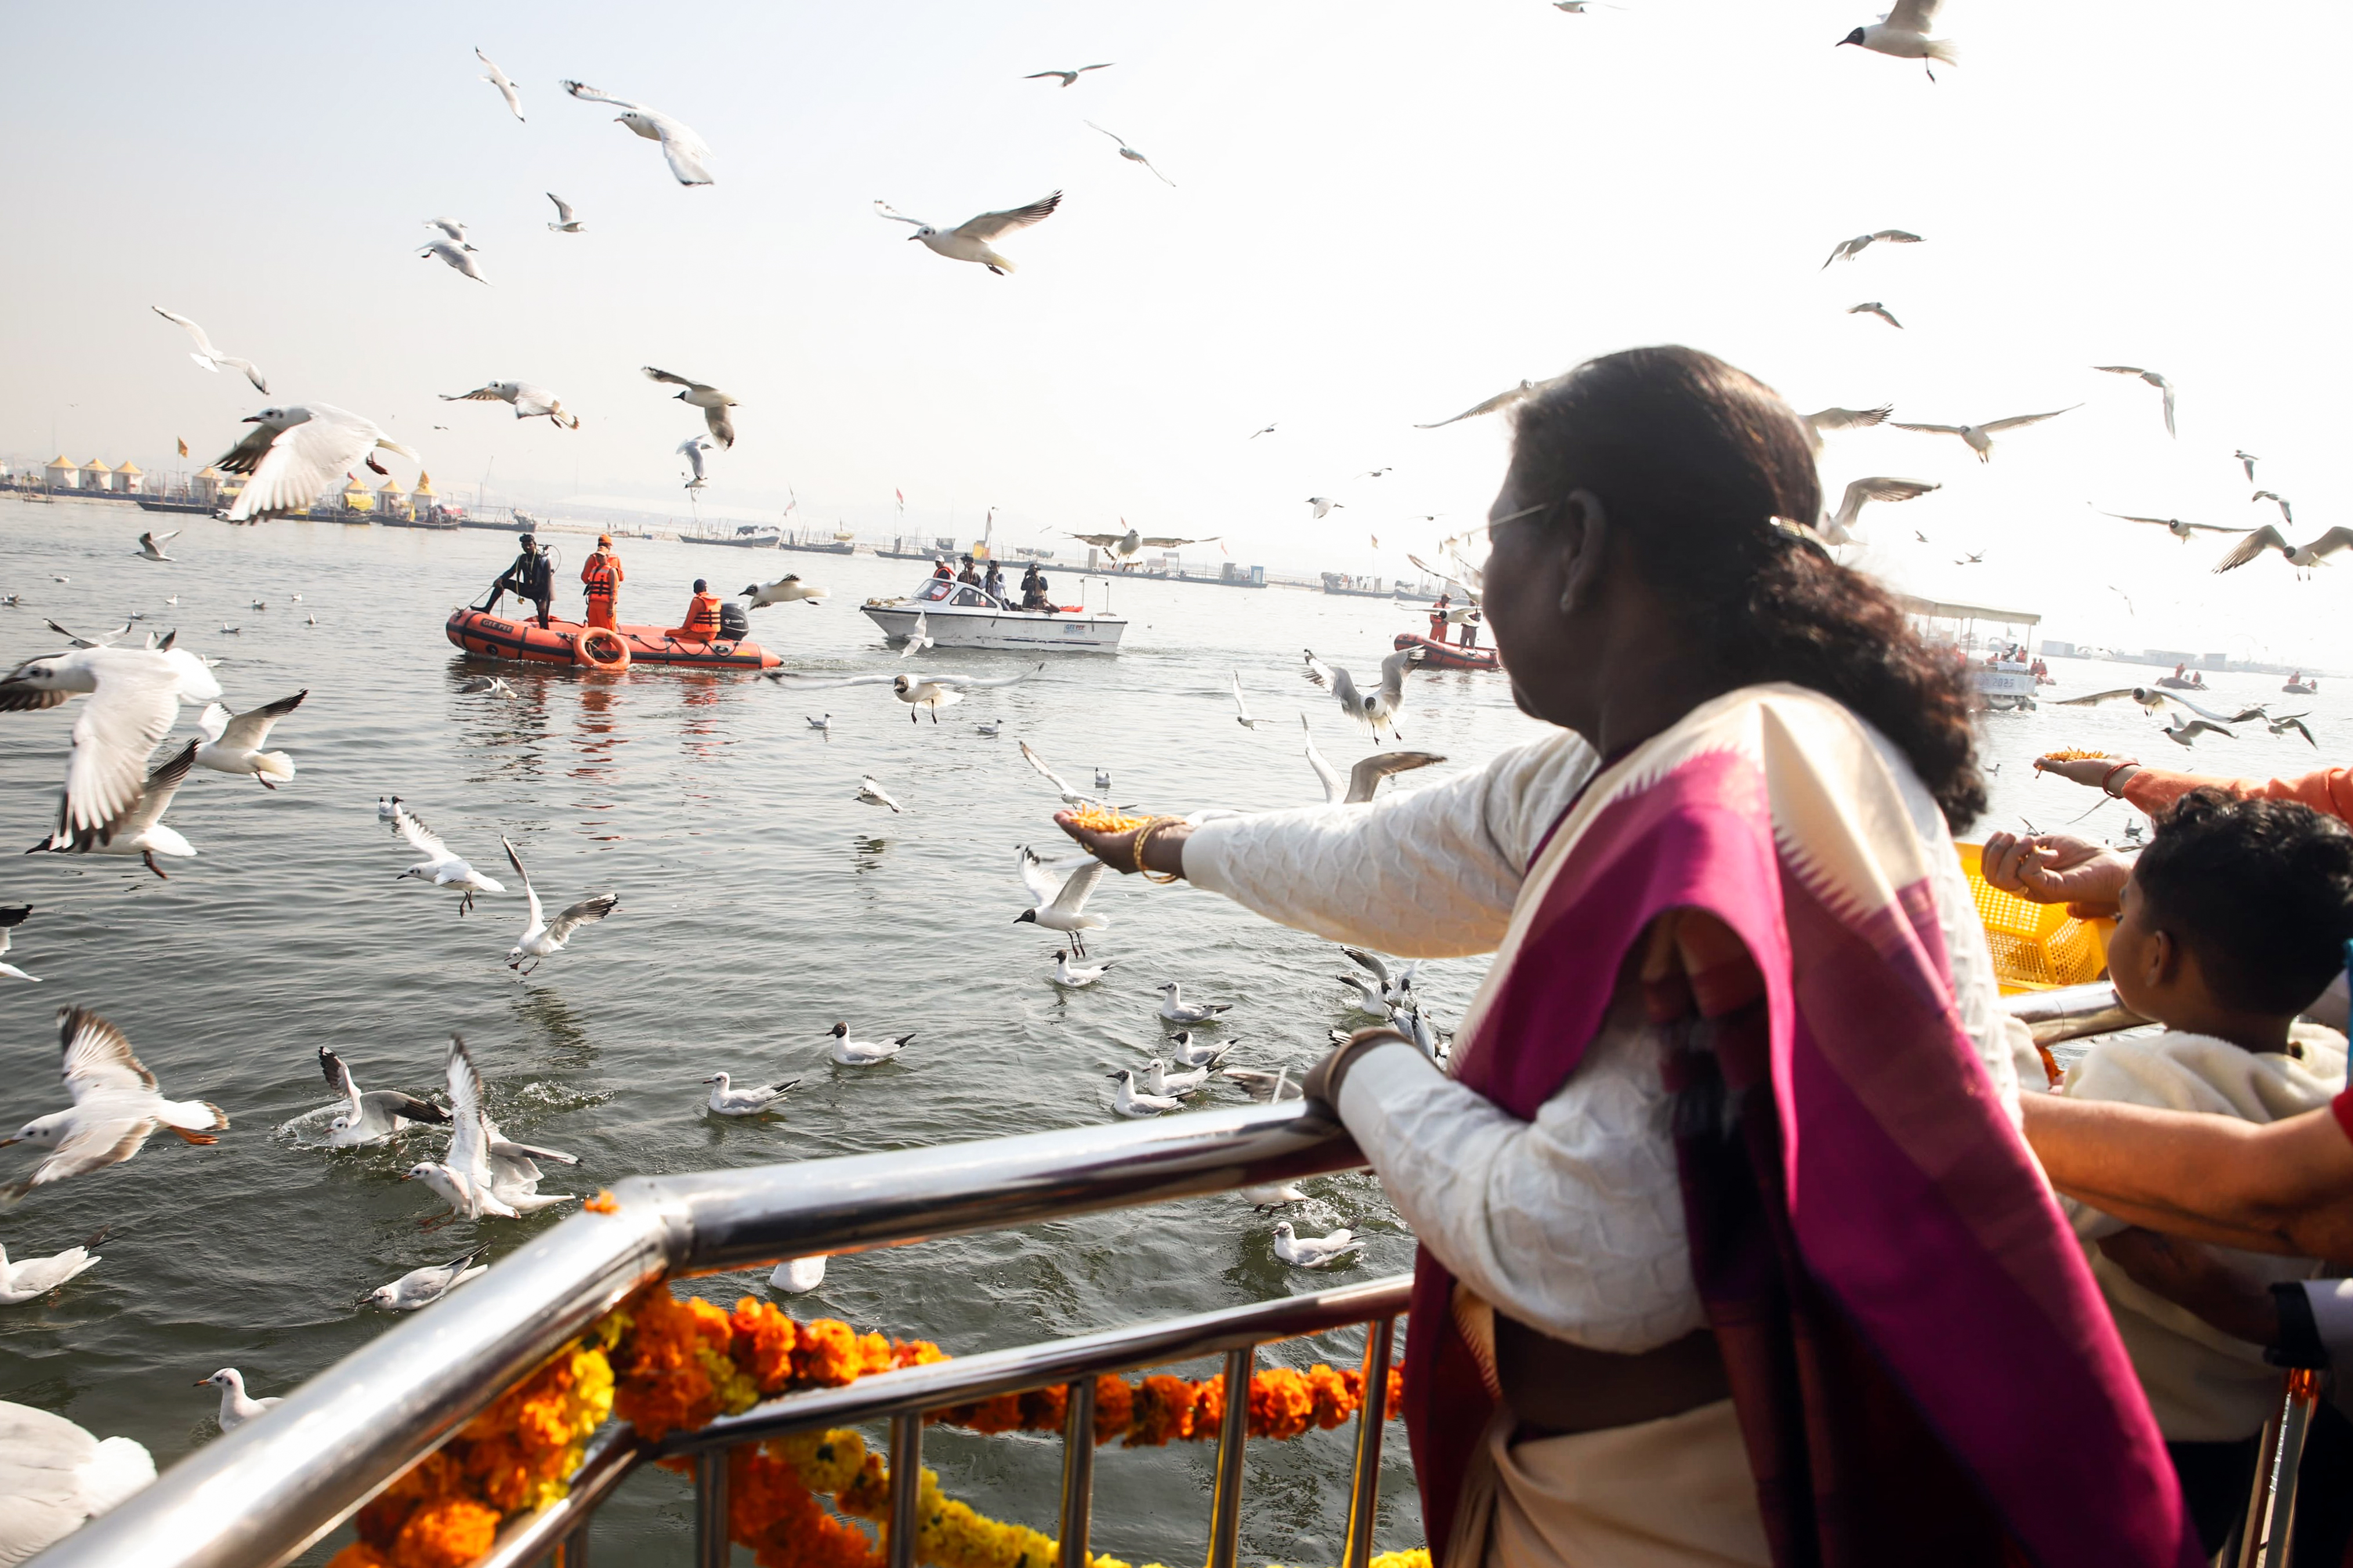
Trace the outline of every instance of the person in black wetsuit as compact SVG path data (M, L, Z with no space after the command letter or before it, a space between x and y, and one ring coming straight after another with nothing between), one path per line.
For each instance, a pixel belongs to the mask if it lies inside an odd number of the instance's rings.
M494 583L486 602L477 607L485 612L495 610L501 595L509 591L537 606L537 619L542 629L548 628L553 594L552 566L546 554L538 548L533 535L527 533L521 536L519 556Z

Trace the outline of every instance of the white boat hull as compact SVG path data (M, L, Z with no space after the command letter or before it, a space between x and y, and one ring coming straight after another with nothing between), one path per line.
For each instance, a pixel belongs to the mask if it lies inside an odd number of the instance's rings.
M939 647L1045 652L1114 653L1127 624L1124 619L1099 614L1065 614L948 606L902 602L892 605L867 605L861 609L892 644L904 643L920 614L926 617L926 633Z

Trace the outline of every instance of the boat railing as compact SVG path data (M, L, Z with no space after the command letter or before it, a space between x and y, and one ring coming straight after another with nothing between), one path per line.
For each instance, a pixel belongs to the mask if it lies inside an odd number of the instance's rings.
M465 1289L406 1320L300 1386L277 1408L169 1468L153 1485L40 1556L41 1568L137 1563L143 1568L267 1568L296 1558L630 1293L668 1275L708 1274L1024 1226L1356 1169L1364 1162L1347 1132L1318 1108L1293 1101L868 1155L621 1181L599 1212L579 1214L533 1237ZM653 1445L617 1423L594 1439L565 1498L507 1522L484 1563L501 1568L545 1560L580 1568L594 1511L637 1468L669 1456L694 1456L698 1564L727 1563L726 1451L793 1431L889 1418L890 1568L913 1568L923 1412L1020 1390L1067 1384L1060 1568L1083 1568L1092 1499L1094 1377L1219 1353L1229 1391L1246 1390L1260 1344L1369 1323L1344 1568L1370 1562L1388 1375L1409 1281L1401 1278L977 1354L874 1374L848 1386L793 1393ZM1212 1489L1209 1568L1233 1568L1238 1545L1248 1398L1225 1399ZM2102 984L2009 1000L2044 1044L2136 1022Z

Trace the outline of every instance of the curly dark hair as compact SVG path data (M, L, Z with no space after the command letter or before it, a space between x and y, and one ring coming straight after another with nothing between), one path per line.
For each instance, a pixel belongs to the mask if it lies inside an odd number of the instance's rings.
M1772 388L1714 356L1683 346L1629 350L1583 363L1523 404L1515 418L1515 458L1525 500L1555 504L1579 488L1593 493L1630 543L1637 570L1683 615L1679 630L1705 645L1727 685L1791 682L1832 697L1883 734L1905 754L1957 832L1984 810L1987 791L1977 766L1968 673L1959 660L1927 647L1887 589L1775 524L1777 519L1811 526L1821 510L1820 484L1803 423Z
M2220 788L2201 787L2183 795L2157 822L2151 843L2139 855L2133 876L2148 908L2150 923L2171 933L2194 954L2214 998L2232 1008L2275 1016L2292 1015L2310 1005L2346 964L2346 942L2353 937L2353 830L2300 803L2240 798Z

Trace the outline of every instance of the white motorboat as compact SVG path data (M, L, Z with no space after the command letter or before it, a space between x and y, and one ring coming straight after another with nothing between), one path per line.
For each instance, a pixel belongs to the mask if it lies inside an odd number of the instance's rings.
M924 617L926 633L939 647L1046 651L1115 652L1127 622L1108 613L1080 610L1023 611L974 584L936 577L927 580L914 595L902 598L869 600L861 608L892 643L904 643L919 616Z

